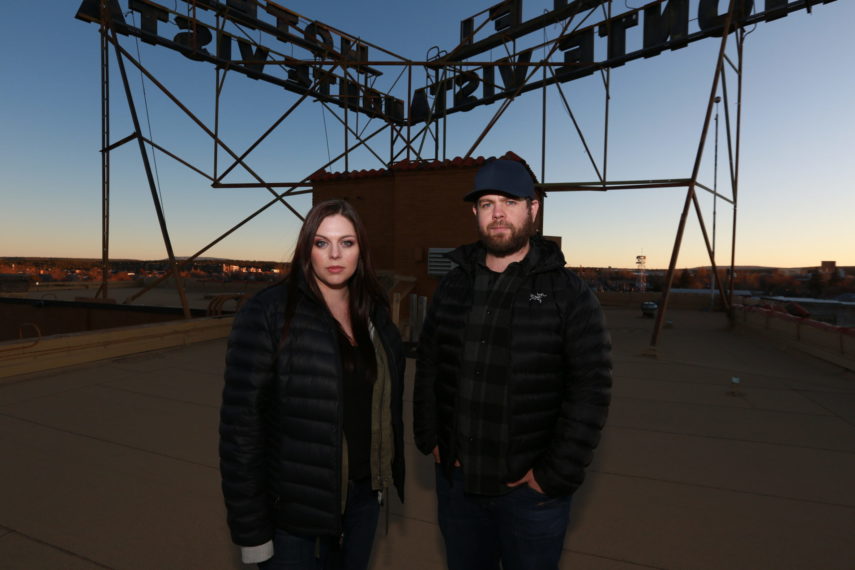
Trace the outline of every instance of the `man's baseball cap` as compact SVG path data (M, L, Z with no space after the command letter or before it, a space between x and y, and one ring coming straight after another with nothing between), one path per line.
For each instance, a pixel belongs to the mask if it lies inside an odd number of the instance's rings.
M473 190L464 196L465 201L476 201L481 195L493 193L502 194L523 199L529 198L534 199L538 198L535 191L533 178L524 164L516 160L506 159L492 159L485 163L476 173L474 186Z

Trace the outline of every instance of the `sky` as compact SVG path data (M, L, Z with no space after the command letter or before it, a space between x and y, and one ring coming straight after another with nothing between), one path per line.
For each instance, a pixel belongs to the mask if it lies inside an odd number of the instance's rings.
M745 41L742 113L742 141L735 245L732 249L733 208L700 190L699 203L710 235L715 218L717 263L744 265L788 267L817 266L824 260L855 266L855 109L855 33L855 1L839 0L755 26ZM3 32L0 41L0 256L101 257L100 90L98 26L75 20L78 0L5 1ZM608 129L608 178L614 180L689 178L693 169L720 41L710 37L652 58L635 60L611 71ZM637 255L645 255L648 269L668 267L687 190L672 188L597 192L551 192L545 202L544 234L560 236L570 266L635 267ZM457 44L460 21L490 7L490 0L364 0L281 0L283 6L412 60L425 61L433 46L450 51ZM510 150L526 159L543 182L593 181L597 177L554 86L547 90L546 171L541 173L542 92L538 91L517 98L474 151L473 156L499 156ZM270 200L265 189L213 189L204 178L156 151L152 157L174 254L191 256ZM336 119L317 102L305 101L246 161L264 180L299 181L344 149L344 137ZM136 142L111 152L110 258L161 259L167 255ZM269 84L232 73L222 87L220 127L223 140L239 153L252 144L298 97ZM212 171L213 142L133 67L129 66L129 77L145 134L205 171ZM169 49L123 38L121 44L213 129L215 68L208 63L192 61ZM286 207L276 204L205 252L203 256L277 261L289 261L300 222ZM605 96L601 74L563 83L562 90L600 167L603 163ZM445 152L448 158L465 155L499 107L498 103L448 117ZM699 182L730 197L723 102L719 107L718 176L715 172L714 125L705 144ZM115 58L111 59L111 141L117 141L133 132ZM696 216L690 211L676 267L692 267L710 264ZM552 8L553 0L523 0L524 22ZM350 170L382 167L368 151L356 151L349 160ZM288 200L303 215L311 206L308 195ZM384 68L384 85L391 85L400 69ZM253 181L249 175L236 169L227 182ZM640 47L636 28L627 37L629 52ZM728 76L734 118L736 76ZM615 12L643 2L616 0ZM423 70L414 67L414 86L424 85ZM554 38L561 31L556 24L539 33ZM494 49L478 59L502 57L502 50ZM160 0L160 4L176 8L184 2ZM362 117L359 128L379 128ZM328 170L344 171L341 160ZM373 49L370 57L389 59Z

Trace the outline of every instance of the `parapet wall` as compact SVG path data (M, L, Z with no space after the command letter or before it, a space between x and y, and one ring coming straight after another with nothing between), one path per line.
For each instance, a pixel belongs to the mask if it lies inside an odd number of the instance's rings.
M211 317L115 328L104 330L64 334L14 341L0 342L0 383L3 378L66 366L83 364L99 360L115 358L131 354L180 346L196 342L223 338L228 335L233 319L233 317Z
M836 326L802 317L798 317L770 308L735 305L736 324L758 332L798 349L851 370L855 371L855 328Z
M107 303L90 300L83 302L42 299L10 298L0 297L0 341L88 331L179 320L185 319L180 308L124 305L113 303ZM192 317L202 317L207 314L205 310L191 309Z
M642 301L650 301L661 302L662 292L618 292L606 291L595 293L603 307L620 307L639 308ZM672 291L669 295L668 309L683 309L709 310L714 302L713 310L721 309L717 293L714 298L708 291L696 293L681 293Z

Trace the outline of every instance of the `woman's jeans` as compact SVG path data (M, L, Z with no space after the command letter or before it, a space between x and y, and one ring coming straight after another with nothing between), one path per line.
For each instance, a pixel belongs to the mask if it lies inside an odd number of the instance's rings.
M365 570L369 565L380 509L377 498L377 493L371 489L370 477L363 480L349 482L347 502L342 522L343 534L341 542L335 537L322 537L294 535L278 529L274 537L274 557L258 565L261 570Z
M500 559L502 570L557 570L569 521L571 496L551 497L541 494L524 484L506 494L498 496L484 496L464 493L463 471L458 467L453 470L453 485L449 482L441 468L437 464L436 479L439 524L445 543L449 570L499 570Z

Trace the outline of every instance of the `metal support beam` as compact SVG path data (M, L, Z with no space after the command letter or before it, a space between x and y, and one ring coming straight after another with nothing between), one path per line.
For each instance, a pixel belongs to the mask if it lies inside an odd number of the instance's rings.
M108 281L110 273L109 265L110 201L110 132L109 79L109 52L108 29L103 23L100 27L101 87L101 113L102 135L101 144L102 230L102 283L94 297L107 299L108 295ZM108 8L105 2L101 4L102 18L106 16Z
M678 226L677 233L665 281L659 308L657 312L650 343L651 352L655 353L664 318L667 312L668 304L673 278L685 228L689 208L694 203L698 212L695 189L706 140L711 120L714 104L723 67L728 39L736 7L744 0L730 0L728 11L724 21L720 46L705 116L689 186ZM706 240L706 233L704 228L704 234ZM709 242L707 238L708 251Z
M736 37L737 53L738 57L737 72L737 107L736 130L735 156L732 179L732 188L734 204L733 209L731 253L731 272L729 278L729 295L732 301L735 277L735 259L737 232L737 222L739 179L741 133L741 121L743 86L742 80L744 60L744 41L747 33L741 28ZM736 317L732 314L731 321Z
M118 44L116 39L114 45L120 57L124 57L140 70L147 78L171 100L195 123L207 134L214 139L215 143L221 147L233 158L237 160L246 171L269 191L273 196L278 196L276 192L252 169L247 165L245 160L241 160L237 154L227 145L193 113L173 94L128 52ZM286 201L279 196L278 200L301 220L303 219L302 215L298 212Z
M148 183L171 268L176 283L176 287L181 301L183 313L186 319L191 319L191 314L180 275L178 271L174 253L165 218L159 198L141 129L133 98L115 31L113 31L112 41L117 53L117 59L128 104L145 170Z
M299 186L305 185L309 179L310 174L301 182L292 186L284 192L275 195L274 198L261 207L224 233L182 262L179 267L189 266L192 262L238 229L243 226L278 202L285 196L290 196L305 193L303 192L294 190ZM171 274L171 270L125 300L124 304L130 304L148 291L167 279ZM352 149L357 148L383 131L389 125L384 125L365 138ZM343 153L329 160L330 161L317 170L322 170L334 163L343 157Z
M541 62L534 64L512 94L504 99L502 103L488 124L465 155L466 158L471 157L473 153L510 105L522 91L530 79L534 76L538 69L547 63L559 46L559 42L554 41L548 53ZM572 21L572 17L564 22L560 35L564 35Z

